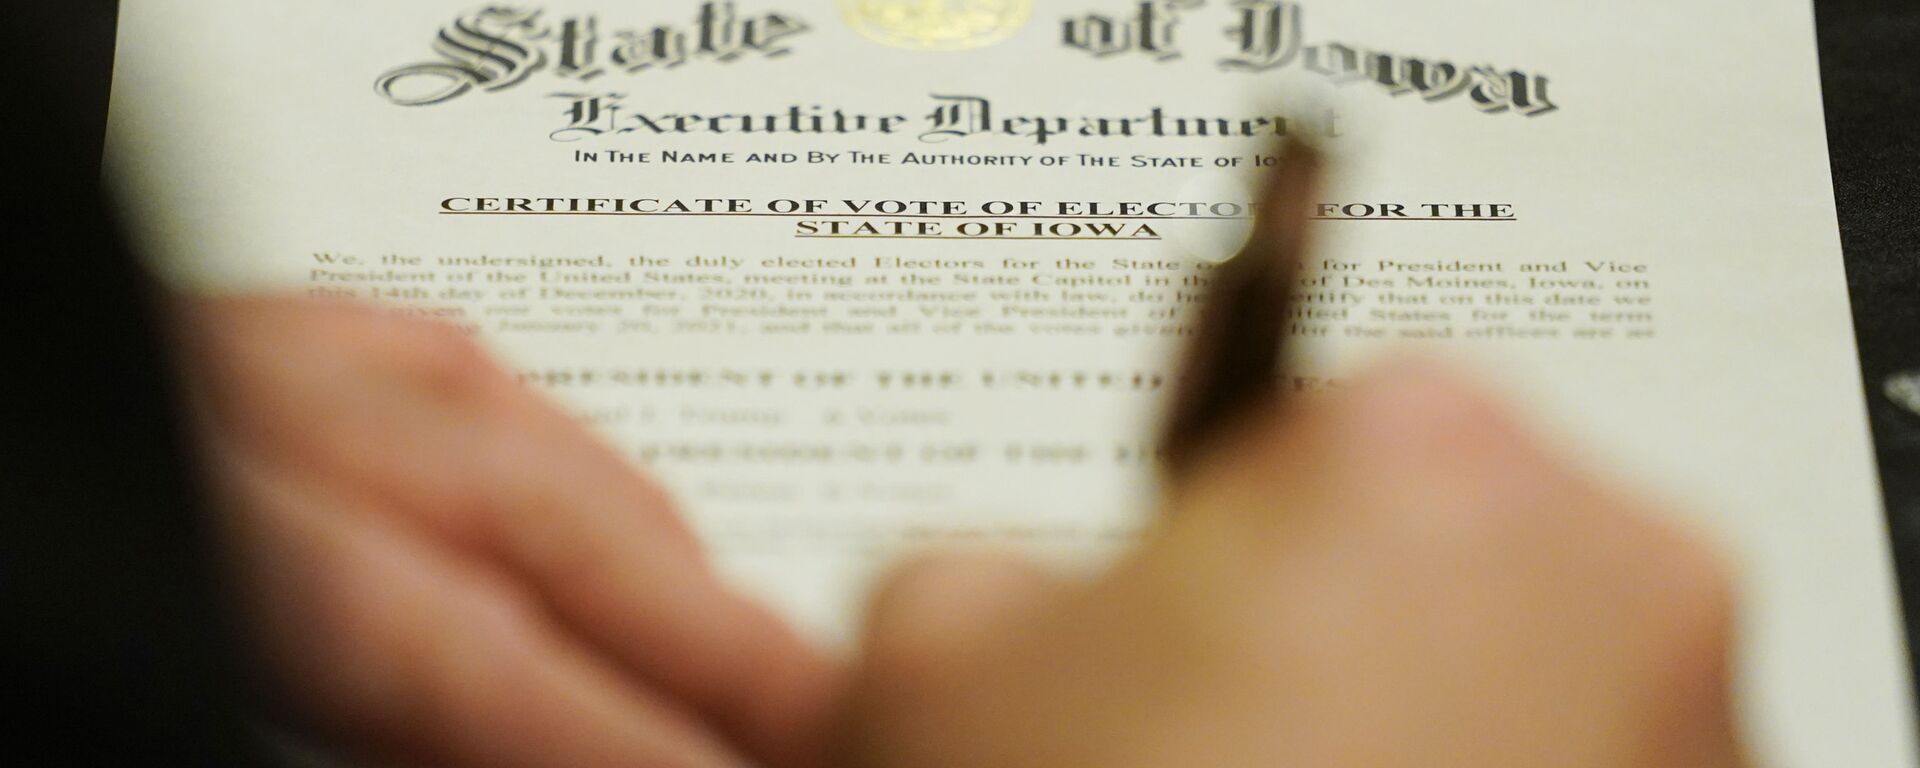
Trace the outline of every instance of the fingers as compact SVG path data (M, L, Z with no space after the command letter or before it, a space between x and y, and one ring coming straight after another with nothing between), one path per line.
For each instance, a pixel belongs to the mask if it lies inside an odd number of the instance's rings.
M1175 509L1141 548L1095 582L1062 588L1005 563L924 565L903 575L878 598L841 745L849 765L963 766L1370 765L1495 768L1548 765L1729 766L1739 760L1726 700L1724 574L1702 546L1660 524L1638 503L1572 472L1474 386L1426 365L1401 363L1364 377L1345 395L1310 400L1250 424L1201 456L1193 479L1175 490Z
M1291 547L1303 537L1337 532L1374 539L1376 548L1402 544L1415 554L1455 548L1525 547L1549 564L1593 566L1645 560L1625 578L1686 585L1708 582L1724 585L1726 567L1712 548L1641 498L1579 472L1479 386L1442 367L1422 360L1398 360L1361 375L1345 392L1305 401L1286 413L1254 420L1206 457L1205 480L1175 499L1185 517L1218 518L1231 523L1227 535L1248 542ZM1710 595L1717 588L1707 583L1697 590Z
M834 665L763 608L731 591L694 556L678 552L676 544L652 541L658 534L632 506L660 503L652 491L637 485L634 473L616 455L579 433L571 421L537 403L510 417L512 439L493 442L485 465L497 494L490 506L502 555L542 592L556 614L634 673L688 703L772 765L809 765L819 756L819 730L830 709L838 675Z
M1012 554L967 553L924 557L897 570L876 593L870 605L860 658L859 685L845 702L834 746L834 766L938 766L1116 765L1112 763L1049 760L1046 740L1024 740L1022 730L1046 724L997 722L998 711L1020 712L1040 697L1023 694L1022 687L1057 692L1056 677L1027 668L1037 662L1054 669L1078 668L1071 644L1048 643L1046 633L1034 634L1040 612L1056 612L1070 585ZM1011 647L1026 655L1018 659L997 655ZM969 745L949 753L940 746L958 741Z
M1424 364L1401 363L1362 377L1350 391L1264 416L1203 454L1190 481L1175 489L1174 510L1141 548L1095 582L1062 589L1002 564L927 565L907 572L878 599L842 742L849 765L963 766L1368 765L1498 768L1547 765L1730 766L1739 760L1727 704L1725 573L1702 545L1662 524L1640 503L1572 471L1476 387Z
M403 318L366 306L282 298L211 299L200 317L214 353L207 356L214 370L212 401L226 430L250 451L361 484L453 544L481 546L478 515L492 495L478 462L487 441L513 440L505 411L525 411L527 402L537 402L472 341L451 327ZM654 531L650 539L693 556L699 551L690 532L656 488L629 472L613 493L627 499L646 498L629 509Z
M1439 504L1474 509L1527 507L1580 483L1575 474L1482 388L1446 368L1421 360L1403 358L1363 373L1345 390L1301 400L1289 411L1251 414L1207 453L1198 472L1204 477L1180 503L1234 515L1249 515L1256 521L1283 522L1312 510L1315 517L1343 511L1346 519L1371 509L1410 513Z
M510 581L452 557L349 500L317 495L267 473L247 470L238 474L251 503L269 505L274 513L244 517L236 527L249 606L269 620L257 622L272 667L283 671L304 713L356 748L407 764L462 766L656 766L718 768L745 764L705 735L692 716L629 686L617 670L546 621L533 597L516 590Z
M1517 718L1511 731L1540 739L1506 738L1500 750L1470 749L1462 753L1512 757L1484 764L1537 764L1555 754L1596 754L1634 765L1713 765L1738 751L1728 703L1727 657L1734 604L1726 565L1711 547L1634 496L1575 471L1477 386L1431 364L1401 361L1361 376L1351 389L1265 420L1207 458L1206 479L1183 491L1167 531L1142 557L1162 583L1180 575L1216 585L1193 599L1215 601L1203 614L1232 617L1267 611L1286 620L1239 625L1280 658L1294 659L1287 685L1307 700L1360 714L1407 689L1401 700ZM1544 708L1526 696L1552 690L1564 703ZM1474 671L1471 680L1448 676L1455 669ZM1370 643L1394 650L1367 657Z
M886 674L917 675L901 668L923 663L946 664L954 656L981 647L1013 630L1031 611L1039 609L1058 596L1065 584L1022 556L998 553L932 555L903 566L877 591L869 609L863 652L870 662L893 670Z
M234 397L254 419L240 431L286 463L348 477L409 525L468 556L493 562L533 591L575 638L615 661L633 685L658 688L735 738L772 766L805 766L819 751L817 731L835 692L836 668L765 610L732 592L710 571L693 536L663 493L568 416L507 377L475 344L449 329L360 309L283 301L234 302L223 311L230 320L225 344L252 358L247 369L265 372ZM337 356L283 354L289 344L338 351ZM288 426L284 413L324 414Z

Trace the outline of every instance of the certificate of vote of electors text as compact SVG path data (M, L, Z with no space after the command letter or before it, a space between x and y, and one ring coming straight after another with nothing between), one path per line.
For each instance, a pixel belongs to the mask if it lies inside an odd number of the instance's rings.
M1383 355L1412 349L1478 372L1596 466L1680 501L1737 554L1746 604L1740 665L1745 719L1764 765L1915 766L1909 683L1852 338L1825 148L1812 12L1806 0L1462 0L1047 0L567 0L519 7L475 2L124 0L108 163L170 277L201 289L287 291L381 302L462 325L668 485L729 575L823 638L845 638L869 578L900 552L951 543L1014 546L1061 562L1094 565L1129 542L1153 508L1153 420L1212 267L1245 237L1252 184L1281 135L1311 136L1337 161L1289 328L1299 358L1284 387L1311 398Z

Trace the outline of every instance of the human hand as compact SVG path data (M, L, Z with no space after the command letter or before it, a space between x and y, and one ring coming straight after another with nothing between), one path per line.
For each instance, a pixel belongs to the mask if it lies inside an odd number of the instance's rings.
M228 496L226 527L246 629L291 713L348 750L380 760L451 766L741 766L748 755L768 766L813 766L837 677L833 667L767 612L730 592L707 566L698 545L662 493L560 411L518 384L455 329L364 307L292 298L191 300L185 323L216 483Z
M1671 527L1647 505L1568 470L1474 389L1425 365L1406 364L1373 373L1351 390L1256 418L1193 464L1194 477L1177 488L1162 526L1108 575L1084 584L1050 577L1012 558L953 557L909 567L877 598L843 730L842 764L859 768L1352 766L1426 768L1720 768L1742 764L1727 692L1731 598L1723 566L1709 550Z

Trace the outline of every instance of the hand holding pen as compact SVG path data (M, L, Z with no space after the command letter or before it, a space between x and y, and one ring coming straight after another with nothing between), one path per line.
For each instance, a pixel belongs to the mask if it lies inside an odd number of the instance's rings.
M1637 499L1569 468L1476 387L1429 363L1401 362L1377 368L1337 393L1281 403L1282 321L1306 240L1321 156L1296 144L1267 178L1254 234L1245 250L1218 270L1165 427L1164 446L1169 492L1166 513L1137 550L1095 580L1061 578L1011 556L952 556L907 567L877 599L843 725L838 766L1151 767L1307 766L1716 768L1743 765L1728 690L1732 598L1721 560Z

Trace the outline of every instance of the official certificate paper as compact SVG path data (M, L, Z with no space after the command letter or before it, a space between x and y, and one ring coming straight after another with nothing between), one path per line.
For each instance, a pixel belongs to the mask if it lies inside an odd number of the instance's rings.
M1287 386L1311 398L1387 352L1414 349L1478 371L1593 464L1680 501L1739 556L1747 601L1741 662L1744 719L1764 766L1915 766L1907 671L1854 351L1825 150L1812 12L1806 0L1474 0L1441 4L1406 0L901 0L565 1L518 8L474 2L124 0L108 163L166 273L197 289L288 291L382 302L465 326L669 485L730 575L823 638L847 636L867 580L897 553L947 543L1007 545L1090 566L1126 544L1152 509L1152 421L1209 270L1244 238L1251 183L1279 135L1311 135L1338 159L1291 326L1300 361Z

